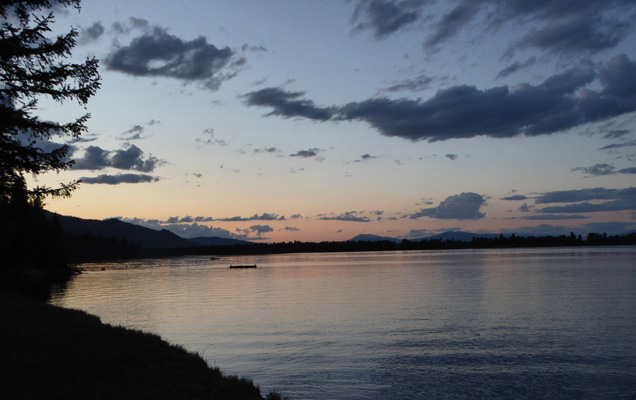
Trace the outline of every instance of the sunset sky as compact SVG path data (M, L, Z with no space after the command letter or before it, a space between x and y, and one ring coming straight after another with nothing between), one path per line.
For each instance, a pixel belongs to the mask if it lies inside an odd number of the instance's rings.
M94 56L100 60L101 88L85 110L70 103L40 102L40 117L65 122L89 111L89 132L79 140L52 138L58 143L69 143L76 163L72 171L37 178L40 183L54 184L80 178L84 182L71 198L48 200L46 208L61 214L94 219L117 218L157 229L166 228L184 237L215 236L264 241L303 241L346 240L362 233L413 239L450 230L497 233L560 234L597 232L624 233L636 228L636 2L629 0L546 1L508 0L384 0L268 1L218 0L149 1L83 0L81 12L57 9L54 29L63 32L73 25L80 33L74 55L78 60Z

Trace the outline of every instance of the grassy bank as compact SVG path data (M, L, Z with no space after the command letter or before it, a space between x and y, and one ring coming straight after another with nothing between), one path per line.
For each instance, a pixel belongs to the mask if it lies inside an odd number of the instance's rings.
M81 311L51 306L16 294L0 291L0 391L6 399L172 399L263 400L259 390L250 380L224 376L217 368L210 368L200 356L188 352L181 347L169 344L156 335L103 324L98 318ZM268 395L268 399L278 399L278 395Z

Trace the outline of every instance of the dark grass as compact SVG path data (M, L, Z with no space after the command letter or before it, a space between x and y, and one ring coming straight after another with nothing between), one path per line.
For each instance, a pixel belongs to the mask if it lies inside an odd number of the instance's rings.
M96 317L81 311L51 306L13 293L0 291L0 391L3 399L83 399L202 399L263 400L258 387L248 379L224 376L218 368L210 368L199 355L188 352L181 347L169 344L156 335L104 324ZM266 398L273 400L282 398L277 394L272 393Z

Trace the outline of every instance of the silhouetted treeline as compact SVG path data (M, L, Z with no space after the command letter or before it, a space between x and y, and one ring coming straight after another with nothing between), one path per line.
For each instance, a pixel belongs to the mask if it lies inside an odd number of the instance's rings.
M70 259L70 250L66 244L63 231L61 229L57 218L47 219L40 203L29 199L24 181L19 179L9 190L0 197L0 264L4 270L22 270L32 268L47 270L60 270L65 268Z
M185 255L250 255L267 254L325 252L393 251L422 250L466 249L543 247L580 246L636 245L636 233L619 236L609 236L605 234L590 233L585 240L581 235L576 236L572 232L570 235L552 236L501 236L493 238L475 238L471 241L462 241L451 239L435 239L391 241L385 241L301 242L259 243L194 247L186 249L170 249L158 250L158 256Z
M142 256L141 249L141 243L133 243L124 238L119 239L115 237L106 238L93 235L87 232L81 235L72 236L68 240L68 244L72 251L72 263L105 261L123 259L134 259Z

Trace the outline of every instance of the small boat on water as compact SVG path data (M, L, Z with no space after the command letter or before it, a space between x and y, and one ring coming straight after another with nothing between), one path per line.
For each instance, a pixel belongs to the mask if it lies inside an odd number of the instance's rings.
M253 268L257 268L257 265L255 264L251 265L230 265L229 268L232 269L244 269Z

